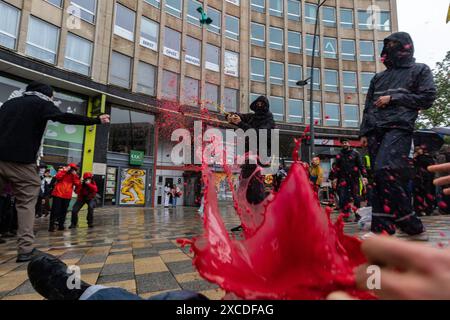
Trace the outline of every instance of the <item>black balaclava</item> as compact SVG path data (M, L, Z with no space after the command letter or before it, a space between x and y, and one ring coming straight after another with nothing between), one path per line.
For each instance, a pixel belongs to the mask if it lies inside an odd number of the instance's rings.
M263 113L267 113L269 110L269 103L268 99L264 96L260 96L250 105L250 109L256 113L256 114ZM261 107L257 107L257 103L259 102L263 102L263 106Z
M382 53L381 52L382 61L387 68L404 68L412 66L415 62L414 55L414 45L413 41L411 37L408 33L404 32L397 32L392 34L384 40L384 47ZM388 43L391 41L396 42L396 45L392 47L388 47Z

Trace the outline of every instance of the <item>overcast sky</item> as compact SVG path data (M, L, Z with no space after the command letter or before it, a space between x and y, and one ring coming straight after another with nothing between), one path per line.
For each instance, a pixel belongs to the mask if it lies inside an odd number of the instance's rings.
M432 68L435 68L435 63L443 60L447 51L450 51L450 21L447 25L446 20L450 0L397 0L399 23L399 30L410 33L414 41L416 53L417 62L426 63Z

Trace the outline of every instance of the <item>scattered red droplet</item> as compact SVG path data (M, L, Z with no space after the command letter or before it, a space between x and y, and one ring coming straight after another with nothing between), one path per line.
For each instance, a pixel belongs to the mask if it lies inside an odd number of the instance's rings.
M446 209L448 206L446 202L442 201L438 202L438 204L439 208L444 209Z
M385 205L383 207L384 212L388 214L391 212L391 208L389 206Z

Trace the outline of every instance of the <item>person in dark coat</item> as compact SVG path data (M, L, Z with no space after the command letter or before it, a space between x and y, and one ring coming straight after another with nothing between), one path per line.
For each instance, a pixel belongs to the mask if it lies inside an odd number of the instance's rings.
M388 69L375 75L371 82L367 96L360 135L363 146L368 146L370 156L374 163L374 176L375 184L372 197L373 202L372 227L372 233L386 232L392 235L396 233L396 227L419 240L427 240L424 227L419 218L414 214L410 197L406 189L411 173L411 164L410 157L415 123L420 110L431 108L436 98L436 89L430 68L426 65L415 62L413 41L408 33L402 32L397 32L384 39L384 47L382 53L382 60Z
M351 148L350 143L348 139L342 139L341 141L343 147L336 160L336 172L334 176L336 180L337 190L339 197L339 208L346 216L348 218L351 212L351 202L353 202L356 207L359 207L360 199L359 191L360 187L360 180L361 176L366 177L366 172L359 153Z
M413 180L413 198L414 210L417 215L424 213L427 215L431 215L436 207L436 188L433 183L435 177L434 173L428 171L428 167L434 165L435 161L431 155L428 152L426 146L416 147L416 151L414 157L414 172L415 174Z
M258 136L258 144L256 151L259 156L259 130L267 130L267 135L268 153L271 154L271 130L275 128L275 123L273 115L270 111L270 105L268 99L264 96L260 96L250 105L250 109L255 113L242 114L238 113L232 113L227 116L227 120L241 129L245 131L251 129L256 129ZM267 197L268 193L265 189L264 180L260 173L254 173L258 166L257 164L254 164L247 162L241 166L241 175L240 179L247 179L251 177L246 193L246 198L249 203L255 205L260 203ZM250 152L248 144L246 145L246 153ZM232 231L240 230L242 227L236 227ZM264 167L261 163L257 163L261 166Z
M47 124L49 120L66 124L81 125L93 125L110 122L110 115L101 115L97 118L91 118L80 115L62 112L55 104L53 100L53 90L50 86L37 82L31 82L22 96L13 98L4 103L0 108L0 191L7 180L11 183L15 197L18 217L18 253L17 262L28 262L36 252L34 248L34 231L35 207L38 197L41 183L37 166L38 154Z

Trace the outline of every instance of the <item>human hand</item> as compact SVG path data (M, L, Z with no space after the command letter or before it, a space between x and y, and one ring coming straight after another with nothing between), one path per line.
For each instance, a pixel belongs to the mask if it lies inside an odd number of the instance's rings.
M368 146L368 141L367 137L361 137L360 142L362 146L363 148L364 146L364 148Z
M435 173L450 173L450 163L446 163L444 164L439 165L435 165L428 167L428 171ZM434 180L434 184L437 186L445 186L450 185L450 174L448 175ZM450 188L445 188L442 192L446 195L450 195Z
M375 102L375 106L379 108L383 108L387 106L391 101L391 96L382 96Z
M104 114L102 115L100 115L99 118L102 124L109 124L110 122L110 115Z

